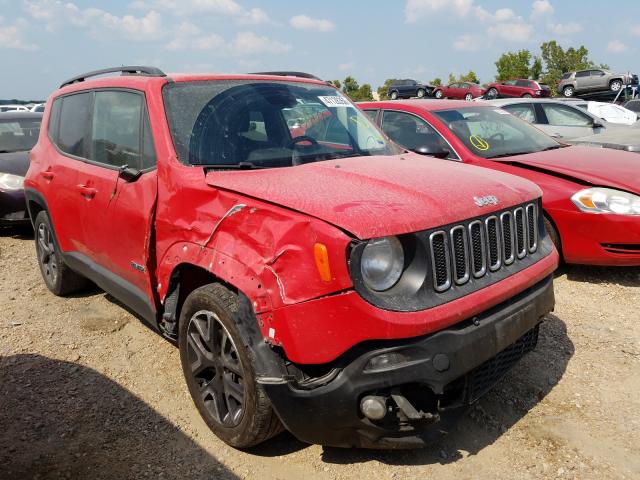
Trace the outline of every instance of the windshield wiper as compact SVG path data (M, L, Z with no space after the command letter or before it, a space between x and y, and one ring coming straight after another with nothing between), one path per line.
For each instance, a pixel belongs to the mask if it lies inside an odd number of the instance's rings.
M226 169L239 170L243 170L260 169L271 168L267 166L257 165L251 162L246 161L244 162L240 162L237 164L204 164L200 165L206 170L221 170Z
M541 150L539 150L540 152L554 150L570 146L566 144L559 144L557 145L553 145L545 148Z
M493 156L485 157L488 159L493 159L502 158L520 155L524 155L532 153L534 153L530 151L524 151L520 152L514 152L499 154Z

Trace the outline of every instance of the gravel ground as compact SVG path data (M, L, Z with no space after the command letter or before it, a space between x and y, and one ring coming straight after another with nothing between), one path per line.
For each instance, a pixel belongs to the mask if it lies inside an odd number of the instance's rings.
M568 268L556 277L556 310L543 324L538 348L522 361L460 421L454 432L432 447L423 450L394 452L338 449L302 444L286 433L246 453L228 447L211 434L193 406L181 374L178 351L101 291L91 290L70 298L57 298L46 290L37 267L31 234L0 233L0 479L53 478L297 479L307 476L320 479L372 478L381 479L426 479L497 478L504 479L557 478L597 479L640 478L640 455L638 451L640 419L640 269Z

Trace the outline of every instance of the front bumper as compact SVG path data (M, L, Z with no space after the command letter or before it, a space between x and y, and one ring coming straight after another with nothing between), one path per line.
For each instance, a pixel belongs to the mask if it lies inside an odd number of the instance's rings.
M0 226L23 225L30 223L29 215L27 209L24 190L10 190L8 191L0 190Z
M525 353L535 346L538 324L554 306L553 281L549 276L518 295L478 315L444 330L424 337L364 344L354 348L338 360L342 366L326 374L324 382L320 379L314 382L315 388L305 388L292 380L284 381L265 379L260 381L284 425L300 440L310 443L342 447L390 448L410 448L423 446L448 430L467 405L489 388ZM360 413L360 400L369 394L387 399L388 412L383 420L373 422ZM372 359L391 353L402 360L372 370L367 367ZM401 397L408 401L415 409L413 415L407 413L396 399ZM419 412L421 418L415 418L415 411Z
M549 212L559 229L564 260L568 263L608 266L640 266L640 217L608 214L594 214L565 211Z

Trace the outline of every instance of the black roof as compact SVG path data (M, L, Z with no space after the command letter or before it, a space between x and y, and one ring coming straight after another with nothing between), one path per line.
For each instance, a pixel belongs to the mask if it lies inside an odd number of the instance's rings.
M41 112L10 111L6 112L0 112L0 121L5 120L33 119L41 119L44 113Z

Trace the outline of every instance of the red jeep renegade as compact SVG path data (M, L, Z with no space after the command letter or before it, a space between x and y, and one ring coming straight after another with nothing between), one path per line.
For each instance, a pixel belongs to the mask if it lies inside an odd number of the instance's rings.
M359 109L333 87L309 75L292 72L240 75L166 75L153 67L123 67L84 74L67 81L49 98L38 145L31 151L31 165L24 185L35 230L38 261L47 287L57 296L71 293L91 280L129 307L155 329L178 344L185 377L196 406L214 433L232 446L249 448L286 428L303 441L336 446L396 447L421 445L449 426L465 407L486 392L511 365L536 345L539 321L554 307L552 275L559 257L544 229L539 188L526 180L500 172L446 162L434 162L427 170L421 157L403 151L387 140Z

